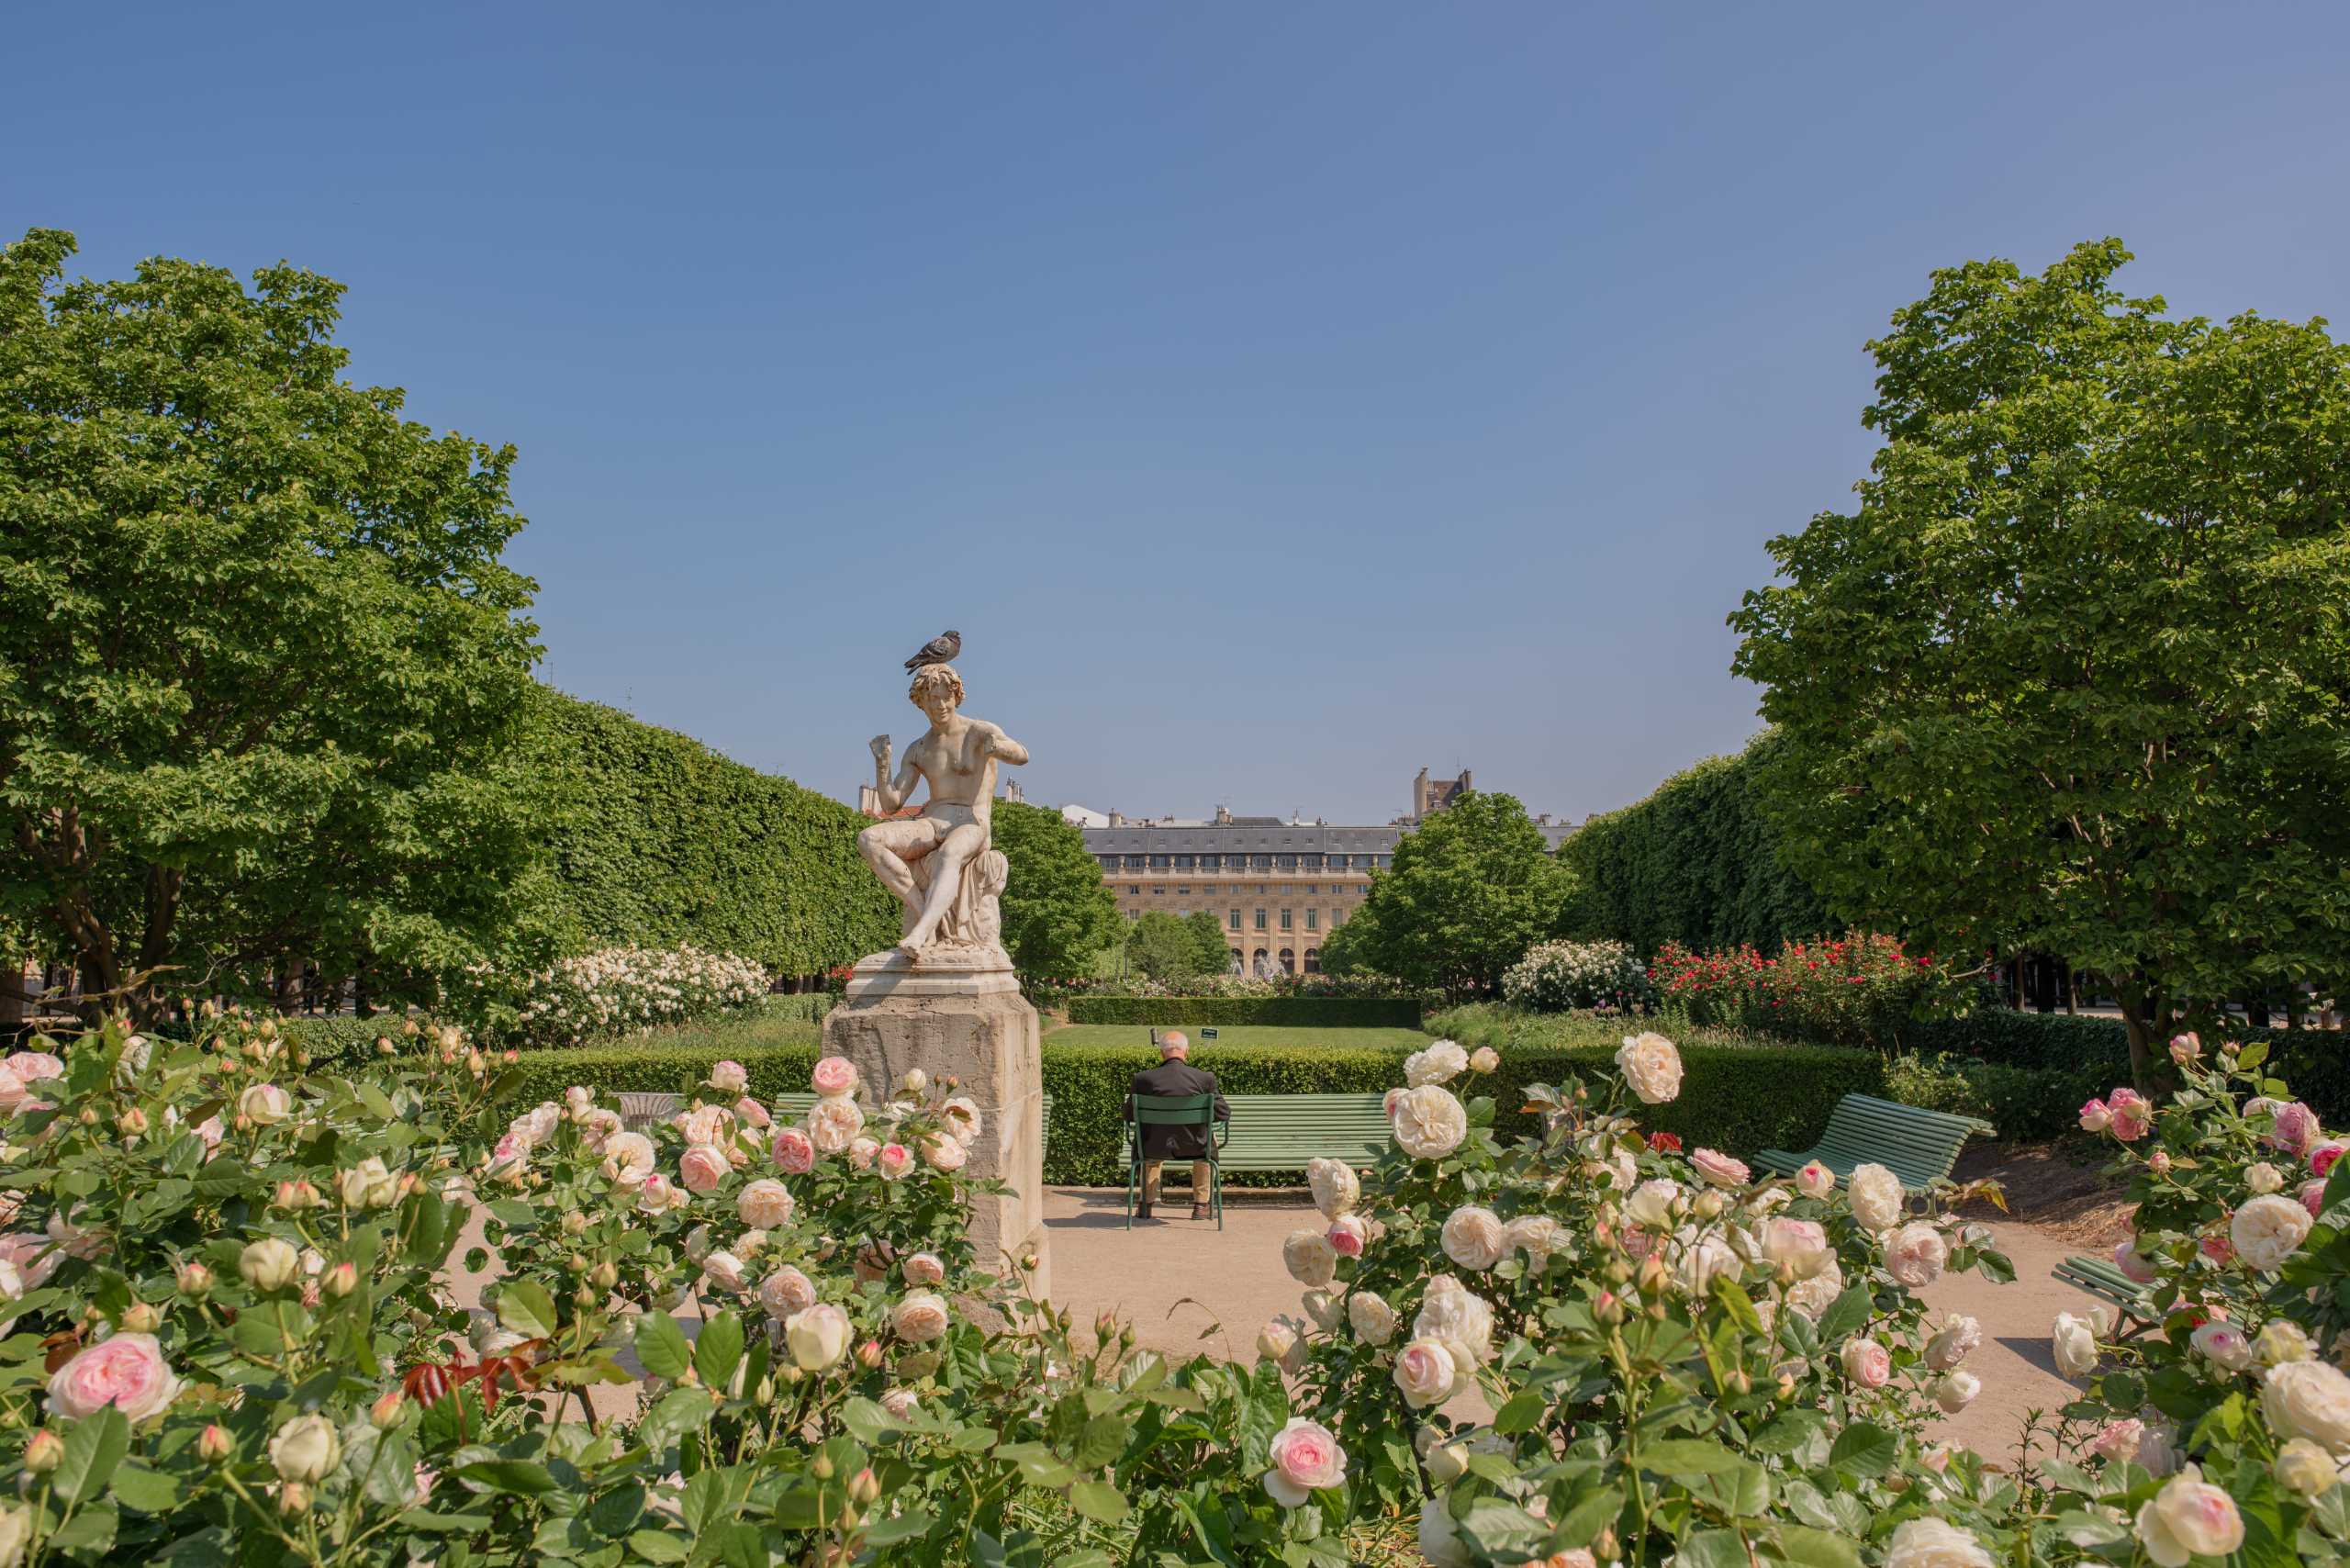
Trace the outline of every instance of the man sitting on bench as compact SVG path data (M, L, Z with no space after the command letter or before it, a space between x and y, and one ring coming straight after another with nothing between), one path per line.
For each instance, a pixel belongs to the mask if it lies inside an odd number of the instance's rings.
M1160 1193L1163 1162L1169 1158L1192 1161L1193 1203L1190 1216L1196 1221L1210 1217L1208 1204L1211 1179L1209 1129L1203 1126L1145 1125L1139 1128L1144 1163L1139 1217L1150 1218ZM1214 1095L1215 1119L1228 1122L1230 1114L1214 1075L1188 1064L1188 1039L1181 1032L1171 1032L1159 1038L1160 1066L1134 1074L1124 1114L1130 1123L1135 1115L1134 1095L1170 1097Z

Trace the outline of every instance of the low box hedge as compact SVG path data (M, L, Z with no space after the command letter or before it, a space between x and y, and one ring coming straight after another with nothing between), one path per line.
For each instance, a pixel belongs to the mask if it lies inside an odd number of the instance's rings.
M1072 1024L1142 1025L1187 1028L1198 1025L1281 1025L1305 1027L1421 1028L1423 1005L1416 999L1305 997L1212 998L1087 995L1069 998L1067 1019Z

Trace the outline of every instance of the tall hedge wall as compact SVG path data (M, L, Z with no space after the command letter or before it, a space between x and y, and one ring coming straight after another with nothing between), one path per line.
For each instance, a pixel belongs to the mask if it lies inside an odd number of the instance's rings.
M755 958L785 974L811 974L890 945L899 935L894 902L856 853L854 840L865 819L840 802L727 758L688 737L643 723L618 710L546 691L537 737L557 817L548 849L560 888L565 936L578 948L610 943L665 945L681 941Z
M1101 996L1071 996L1067 1006L1069 1024L1188 1027L1195 1025L1276 1025L1320 1027L1419 1028L1422 1021L1422 1002L1411 998L1338 998L1318 997L1214 998Z
M1783 865L1775 836L1759 812L1755 761L1774 740L1767 731L1738 756L1710 758L1668 778L1645 801L1592 820L1566 840L1558 853L1577 877L1561 934L1580 939L1610 938L1627 941L1645 956L1669 938L1700 949L1747 943L1773 950L1785 942L1833 928L1818 895Z

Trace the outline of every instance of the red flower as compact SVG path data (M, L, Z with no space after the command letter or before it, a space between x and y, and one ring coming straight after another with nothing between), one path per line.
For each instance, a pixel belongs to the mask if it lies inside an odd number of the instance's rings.
M1647 1137L1648 1146L1652 1151L1661 1153L1667 1152L1678 1153L1682 1151L1682 1141L1677 1135L1662 1131L1652 1131Z

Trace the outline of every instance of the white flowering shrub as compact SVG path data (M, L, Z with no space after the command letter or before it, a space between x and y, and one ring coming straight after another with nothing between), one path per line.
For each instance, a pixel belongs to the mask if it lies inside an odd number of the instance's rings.
M517 1045L565 1046L583 1044L592 1037L641 1033L660 1025L682 1023L755 1003L769 992L769 979L764 968L752 959L707 952L687 945L673 948L617 946L563 960L531 978L518 1004L516 1021L508 1035Z
M277 1564L980 1563L1152 1561L1205 1538L1225 1560L1344 1564L1338 1532L1268 1492L1269 1470L1316 1474L1275 1370L1168 1363L1108 1319L1080 1343L1066 1316L978 1271L964 1232L966 1146L986 1129L952 1085L910 1081L877 1094L836 1058L816 1067L817 1109L790 1127L751 1100L728 1063L673 1125L638 1134L586 1088L528 1109L504 1103L516 1078L450 1029L358 1076L315 1076L265 1022L211 1019L193 1043L150 1042L117 1026L0 1061L0 1563ZM632 1381L630 1353L651 1375L618 1415L590 1406L589 1391ZM492 1276L478 1311L460 1305L453 1282L485 1267ZM669 1314L689 1297L700 1307L693 1336Z
M2059 1368L2085 1386L2084 1397L2064 1409L2057 1444L2067 1460L2041 1467L2036 1505L2071 1543L2093 1556L2122 1561L2133 1551L2164 1568L2240 1553L2242 1562L2315 1562L2350 1557L2350 1489L2342 1484L2350 1450L2350 1172L2339 1159L2346 1146L2281 1081L2263 1074L2266 1046L2205 1047L2192 1034L2171 1042L2181 1087L2162 1105L2125 1088L2082 1106L2082 1127L2109 1138L2129 1178L2134 1232L2115 1249L2116 1265L2145 1287L2152 1320L2118 1323L2105 1311L2058 1314L2053 1346Z
M1951 1204L1983 1189L1942 1188L1913 1204L1890 1171L1864 1165L1843 1190L1823 1168L1761 1182L1734 1158L1639 1132L1633 1114L1678 1096L1683 1065L1671 1041L1645 1034L1625 1040L1617 1073L1599 1085L1528 1091L1547 1133L1505 1149L1492 1137L1493 1101L1461 1092L1499 1064L1438 1045L1414 1058L1389 1102L1395 1148L1365 1174L1324 1160L1308 1172L1322 1221L1288 1238L1283 1261L1305 1290L1300 1317L1268 1326L1259 1347L1297 1379L1300 1413L1336 1450L1355 1507L1418 1509L1420 1549L1433 1564L1662 1562L1738 1568L1759 1562L1952 1564L2010 1561L2026 1529L2001 1502L2015 1490L1972 1454L1930 1444L1920 1434L1934 1412L1962 1409L1980 1389L1966 1362L1981 1334L1972 1318L1932 1319L1913 1293L1953 1270L2011 1276L1985 1232L1953 1216ZM1454 1398L1475 1389L1494 1415L1463 1420Z
M1628 945L1619 941L1603 940L1588 942L1554 941L1537 945L1503 974L1502 990L1506 1002L1538 1011L1552 1012L1605 1007L1629 1010L1652 1008L1657 995L1645 969Z

